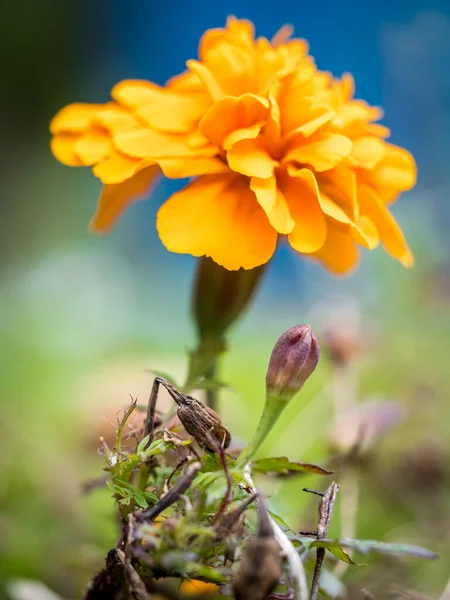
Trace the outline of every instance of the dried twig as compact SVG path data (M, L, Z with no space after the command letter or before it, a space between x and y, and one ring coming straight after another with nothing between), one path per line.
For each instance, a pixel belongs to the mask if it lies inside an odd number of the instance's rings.
M326 491L319 505L318 512L318 523L317 538L318 540L325 539L327 536L333 512L337 494L339 490L339 487L334 481ZM317 548L316 555L316 562L313 577L310 600L316 600L318 596L320 580L320 573L325 554L325 548Z
M294 596L295 600L306 600L308 594L307 589L307 584L305 572L301 558L290 540L270 515L269 517L275 537L281 548L283 554L290 567L290 576L293 586ZM248 463L244 468L244 476L252 492L257 492L251 477L251 467Z
M194 462L187 467L184 473L180 476L176 482L166 495L161 498L153 507L145 511L141 514L141 518L147 520L153 520L162 512L174 503L191 485L202 465L200 462Z
M150 595L148 592L144 583L132 565L129 559L121 549L117 549L117 556L123 565L131 596L136 600L152 600Z
M147 412L144 430L144 437L149 436L147 447L151 444L152 438L155 422L155 415L157 399L158 395L159 387L161 383L161 378L156 377L154 381L150 395L147 408Z

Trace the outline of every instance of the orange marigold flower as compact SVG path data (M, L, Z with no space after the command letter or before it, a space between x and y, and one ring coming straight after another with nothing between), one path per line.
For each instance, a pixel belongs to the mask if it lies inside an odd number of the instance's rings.
M317 70L305 41L290 38L290 28L282 28L271 41L255 37L252 23L230 17L225 28L208 30L201 39L198 60L187 60L187 71L170 79L163 88L147 81L126 80L112 88L112 102L97 105L73 104L61 110L51 122L52 152L63 163L72 166L91 166L104 185L91 229L106 233L129 203L144 195L159 172L170 178L194 177L193 181L170 198L159 210L157 221L158 233L167 250L199 256L206 255L229 270L253 268L267 262L273 256L279 235L286 235L293 249L320 261L335 274L345 274L357 264L359 245L373 250L380 242L391 255L407 267L414 262L403 235L387 206L402 192L414 186L416 176L414 160L406 150L385 142L390 130L376 122L382 117L382 110L354 98L354 84L350 74L338 79Z
M216 584L205 582L198 580L193 579L191 580L185 580L181 583L180 590L183 594L188 595L211 595L217 593L219 588Z

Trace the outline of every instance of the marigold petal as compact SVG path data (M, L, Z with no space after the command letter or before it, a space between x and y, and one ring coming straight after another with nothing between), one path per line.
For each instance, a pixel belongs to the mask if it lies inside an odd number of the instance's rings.
M57 160L67 166L83 166L82 162L75 151L76 144L80 138L78 134L65 133L61 133L52 138L50 142L50 147L53 154Z
M352 220L345 210L328 195L322 191L322 187L319 185L318 199L320 207L323 213L329 217L339 222L346 224L350 224ZM304 168L297 168L290 163L287 168L287 173L292 177L299 177L304 179L314 193L317 186L317 181L314 174L311 170Z
M305 165L309 165L319 172L331 169L340 163L350 153L352 146L351 140L344 135L328 133L319 134L311 137L299 145L295 145L285 156L283 162L295 162ZM299 144L298 138L295 143Z
M249 127L235 130L228 135L224 140L222 145L224 150L228 150L236 143L242 140L247 139L253 139L257 138L261 130L261 126L260 124Z
M149 161L145 159L132 158L114 150L106 160L94 166L93 171L94 175L100 179L105 184L118 184L132 177L143 162L148 166Z
M147 125L157 130L180 133L188 132L196 125L209 106L211 101L207 94L198 94L178 93L169 89L163 88L147 81L133 80L127 80L121 82L114 87L110 95L118 102L133 109L136 115Z
M96 112L95 117L95 122L109 131L123 131L135 128L141 126L134 115L126 109L123 108L116 104L111 102L112 103L107 104Z
M198 148L191 147L187 136L160 132L147 128L141 128L123 132L118 132L113 134L113 139L115 147L121 152L129 156L139 158L170 158L186 156L212 156L217 153L217 149L211 145Z
M275 166L279 163L270 157L265 146L264 138L260 138L254 139L247 139L236 143L227 153L227 159L229 167L234 171L250 177L268 178L273 174Z
M168 250L179 253L187 253L196 256L209 255L214 261L230 270L250 269L265 263L270 259L276 247L277 233L270 224L266 215L258 203L245 178L229 172L223 175L206 175L199 178L174 195L160 208L157 218L157 227L161 240Z
M295 222L295 226L288 236L289 242L292 247L299 252L308 253L317 252L325 242L327 229L324 215L319 204L319 195L316 181L313 174L309 170L309 174L297 172L292 178L287 174L280 175L279 182L279 186L287 202L290 212L292 218Z
M93 165L103 160L108 156L112 149L111 141L108 134L99 132L88 132L80 137L74 147L74 151L82 163L87 166Z
M213 101L215 102L219 100L225 95L224 92L211 71L207 66L200 62L195 60L188 60L186 63L187 67L195 74L196 74L203 84L210 96Z
M358 197L361 213L367 215L375 225L378 230L382 244L389 254L401 262L404 266L409 267L413 266L414 260L399 226L394 218L384 203L373 189L365 185L360 185L358 188Z
M331 220L327 224L327 237L325 242L318 252L310 255L322 262L327 269L336 275L346 275L356 267L359 257L359 253L354 241L351 238L349 234L342 230L342 226L335 226Z
M382 160L386 152L386 145L383 141L376 137L370 136L364 136L353 140L353 147L350 156L356 166L360 168L369 169L374 169L378 163Z
M58 133L65 132L80 133L88 129L91 125L96 113L103 105L99 104L77 103L72 103L63 108L55 115L50 124L50 132L54 135Z
M209 595L217 593L220 588L215 584L191 579L193 580L184 580L179 588L181 593L187 595L203 595L201 594Z
M250 188L255 194L258 202L265 212L271 224L279 234L288 234L293 230L295 223L291 217L288 205L285 198L279 189L277 189L277 180L273 174L270 178L264 179L252 177L250 183Z
M350 233L353 240L359 244L371 250L375 249L379 244L380 238L378 230L372 220L366 215L362 215L355 224Z
M119 217L123 213L130 203L139 199L139 196L147 195L151 183L159 171L157 166L151 166L137 172L133 177L121 183L113 185L106 185L103 189L97 205L97 210L90 223L90 228L93 232L104 234L109 232Z
M201 132L214 144L219 146L223 144L224 140L233 132L253 126L262 126L267 117L269 106L268 101L252 94L245 94L239 97L224 97L213 105L201 120L199 126Z
M320 191L324 194L342 209L348 216L351 221L356 221L359 217L359 209L357 201L357 195L356 176L354 170L344 165L340 165L332 169L323 173L318 177Z
M385 144L386 148L386 153L384 158L377 166L372 173L371 180L382 198L387 202L391 202L397 197L399 193L410 189L415 185L416 179L416 167L415 162L411 154L405 149L389 144Z
M164 175L169 178L185 178L207 174L224 173L229 172L229 168L223 160L213 157L195 157L193 158L188 158L158 159L158 163Z

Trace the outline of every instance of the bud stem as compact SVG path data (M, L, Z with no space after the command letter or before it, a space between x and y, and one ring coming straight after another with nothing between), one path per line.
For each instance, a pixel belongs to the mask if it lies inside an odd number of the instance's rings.
M256 430L250 442L237 459L237 467L242 467L249 462L268 435L279 418L284 409L288 405L288 400L274 393L267 393L266 399L262 415Z

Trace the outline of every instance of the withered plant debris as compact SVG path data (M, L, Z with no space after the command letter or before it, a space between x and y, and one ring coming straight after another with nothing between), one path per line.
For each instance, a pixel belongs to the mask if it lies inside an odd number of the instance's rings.
M338 488L334 482L324 493L316 492L321 497L316 538L298 537L289 525L268 507L261 491L256 492L251 479L252 465L243 466L225 451L231 440L230 434L215 411L193 397L181 392L168 380L157 376L150 395L145 422L141 431L127 433L127 422L137 405L136 399L124 410L117 424L115 445L110 449L103 439L101 451L106 461L107 487L112 491L118 508L121 534L116 546L108 552L104 568L92 579L83 600L138 600L196 598L224 598L240 600L264 600L268 598L287 600L307 600L293 588L292 564L285 549L289 547L312 579L311 598L316 598L319 590L327 594L327 585L344 589L342 584L333 580L332 572L322 569L326 549L336 558L355 565L342 548L391 553L412 553L429 558L432 553L417 548L353 540L326 540ZM264 478L270 475L328 475L329 471L310 463L292 462L283 456L256 460L253 475ZM171 411L156 418L158 391L162 384L176 403L179 422ZM275 524L276 520L283 525L284 531ZM316 564L310 559L316 551Z

